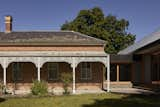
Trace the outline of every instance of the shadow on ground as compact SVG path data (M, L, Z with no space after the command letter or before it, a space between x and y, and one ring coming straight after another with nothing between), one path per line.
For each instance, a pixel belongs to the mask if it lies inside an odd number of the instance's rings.
M1 98L0 99L0 103L5 101L7 99Z
M103 99L101 100L95 99L93 104L84 105L81 107L160 107L160 95L128 95L119 99L109 98Z

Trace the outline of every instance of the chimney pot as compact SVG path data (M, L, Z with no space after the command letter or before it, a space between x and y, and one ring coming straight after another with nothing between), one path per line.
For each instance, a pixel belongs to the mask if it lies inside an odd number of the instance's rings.
M12 30L12 16L5 16L5 31L6 33L10 33Z

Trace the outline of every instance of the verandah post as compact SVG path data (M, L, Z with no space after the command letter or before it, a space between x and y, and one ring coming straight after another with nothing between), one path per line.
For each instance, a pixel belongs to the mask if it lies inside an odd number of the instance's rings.
M119 65L118 63L116 68L118 69L116 69L117 73L117 77L116 81L119 82L119 72L120 70Z
M38 58L37 68L38 80L39 82L40 80L40 58Z
M3 60L3 66L2 64L3 68L3 83L5 87L6 85L6 71L7 67L6 63L6 59Z
M75 58L73 58L72 66L73 76L73 94L77 93L76 92L75 87Z
M6 85L6 67L3 67L3 81L5 87Z
M38 81L40 81L40 67L36 68L38 69Z
M107 92L110 92L110 55L108 55L107 58Z

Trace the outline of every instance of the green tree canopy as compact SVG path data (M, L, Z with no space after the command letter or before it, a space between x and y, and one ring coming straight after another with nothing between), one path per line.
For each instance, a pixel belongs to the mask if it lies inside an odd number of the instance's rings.
M84 34L98 38L106 41L106 45L105 50L107 53L116 53L130 45L134 43L135 39L135 35L131 34L126 31L129 25L129 23L127 20L123 19L117 19L117 17L112 15L105 16L102 10L98 7L94 7L94 8L87 10L80 10L80 11L75 19L69 22L67 21L61 26L61 30L70 30L83 33Z

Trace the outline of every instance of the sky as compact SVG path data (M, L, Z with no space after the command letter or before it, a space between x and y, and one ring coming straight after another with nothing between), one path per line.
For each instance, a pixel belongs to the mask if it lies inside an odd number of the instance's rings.
M130 25L127 31L131 33L136 35L136 41L137 41L148 35L156 30L160 28L160 0L0 0L0 31L4 31L5 26L4 21L4 17L7 15L11 15L13 18L13 31L34 31L45 30L49 31L52 30L60 30L61 25L66 21L70 21L74 19L80 10L85 9L89 9L97 6L101 8L106 16L110 14L114 15L115 16L119 19L123 18L129 21Z

